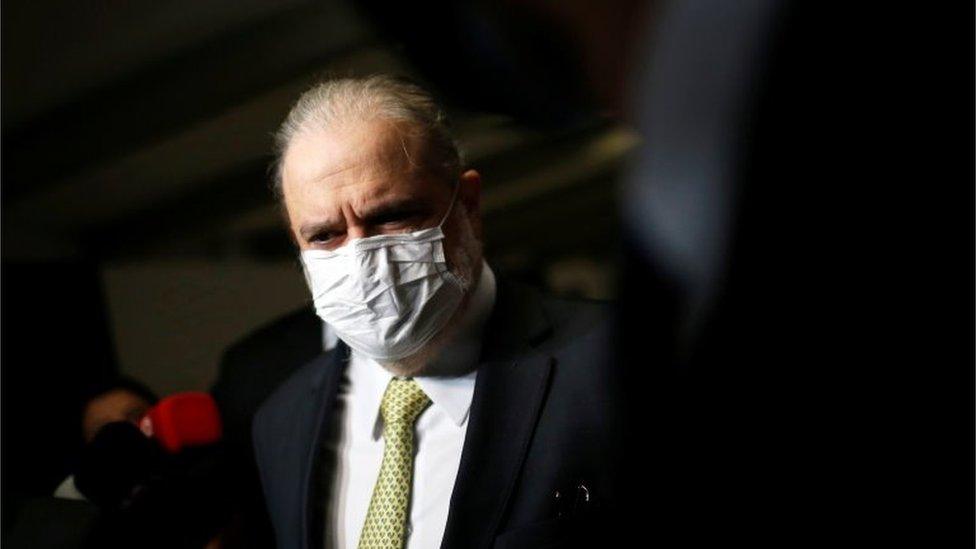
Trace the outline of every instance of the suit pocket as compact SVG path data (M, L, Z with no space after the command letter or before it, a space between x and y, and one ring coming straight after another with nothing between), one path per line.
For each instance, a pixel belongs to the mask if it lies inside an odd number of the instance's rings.
M587 546L576 536L581 530L580 525L570 519L558 518L516 527L502 532L496 537L493 545L494 549L556 549Z

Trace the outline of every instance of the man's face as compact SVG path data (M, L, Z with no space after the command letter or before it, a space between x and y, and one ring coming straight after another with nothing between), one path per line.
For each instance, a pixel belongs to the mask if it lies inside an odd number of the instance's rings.
M285 154L282 172L282 188L292 236L301 250L312 249L334 250L353 239L385 234L405 233L437 225L449 209L455 182L446 182L419 168L424 152L421 141L404 134L394 123L379 120L370 122L352 122L324 130L307 132L295 138ZM459 200L466 208L472 231L480 240L480 215L478 211L479 183L477 173L470 170L462 176ZM451 250L458 246L457 216L452 215L444 227L446 249Z
M355 239L378 235L406 233L436 226L450 209L455 184L459 185L457 201L443 225L445 253L449 268L465 282L473 285L481 271L480 178L474 170L465 171L457 182L444 180L420 168L424 158L423 142L402 132L395 124L385 121L351 123L323 130L307 132L294 138L285 154L282 167L282 190L292 235L301 250L335 250ZM455 316L465 311L468 299L466 294ZM427 350L431 353L438 343L433 341ZM450 338L447 332L440 340Z
M83 410L82 426L84 441L89 442L93 439L100 429L109 423L124 421L137 425L139 421L149 410L152 404L140 396L126 389L118 388L99 395L88 402Z

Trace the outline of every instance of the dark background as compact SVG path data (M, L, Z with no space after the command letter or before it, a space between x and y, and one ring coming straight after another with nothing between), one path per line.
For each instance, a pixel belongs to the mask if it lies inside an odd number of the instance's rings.
M620 299L619 360L630 372L632 459L621 465L633 481L631 525L666 545L713 545L735 539L758 545L915 543L943 547L973 536L974 345L973 5L821 5L799 2L479 1L395 3L377 1L2 2L3 258L3 515L5 527L24 496L50 492L66 473L75 447L76 397L86 380L110 370L137 376L161 394L209 386L222 348L254 327L305 302L305 286L267 188L270 134L301 91L321 76L391 72L414 77L434 90L450 111L469 164L483 173L486 253L498 270L559 294ZM751 40L756 49L737 61L735 49Z

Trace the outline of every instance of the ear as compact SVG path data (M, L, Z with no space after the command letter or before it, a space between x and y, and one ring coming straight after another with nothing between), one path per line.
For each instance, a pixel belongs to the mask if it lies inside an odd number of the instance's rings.
M481 199L481 176L476 170L470 169L462 173L459 178L459 183L458 198L464 206L468 214L476 236L480 239L482 238L482 232L481 211L480 207Z

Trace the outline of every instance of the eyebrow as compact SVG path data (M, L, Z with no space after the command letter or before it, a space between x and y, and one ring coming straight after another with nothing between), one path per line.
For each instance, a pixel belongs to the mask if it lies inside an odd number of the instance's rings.
M359 216L363 223L368 224L380 222L393 215L405 213L412 214L424 213L429 207L428 201L414 197L396 199L379 204L363 212ZM340 229L343 225L342 221L332 220L306 223L300 228L299 232L306 240L320 233Z
M429 208L428 201L413 197L407 197L409 198L397 199L377 205L371 209L362 212L359 216L362 221L366 223L373 223L384 220L392 215L406 213L413 214L423 212Z
M319 233L333 231L341 225L337 222L333 221L312 222L305 224L300 228L299 232L302 237L307 240Z

